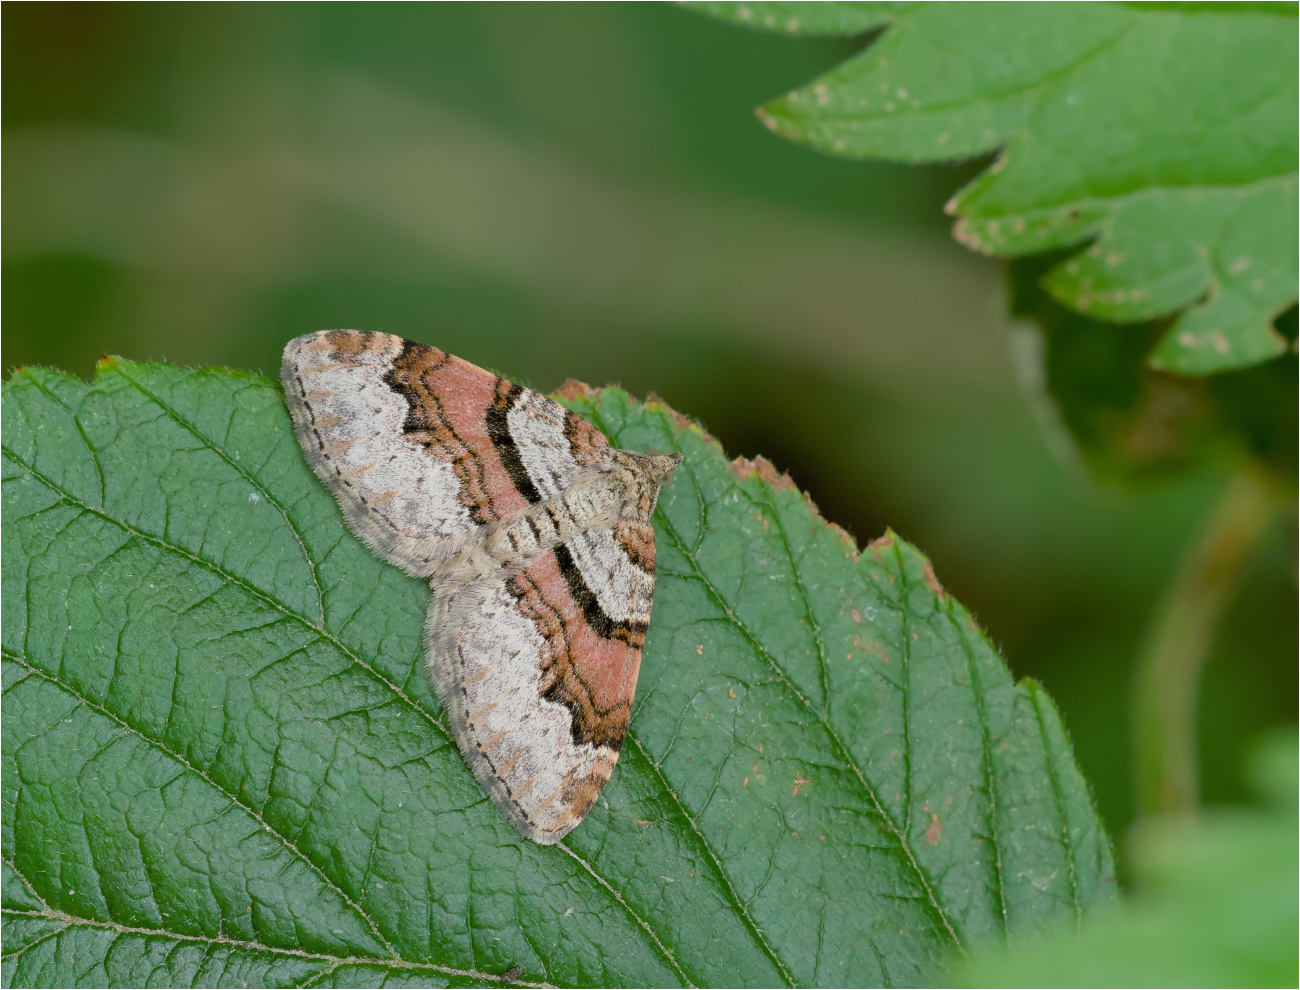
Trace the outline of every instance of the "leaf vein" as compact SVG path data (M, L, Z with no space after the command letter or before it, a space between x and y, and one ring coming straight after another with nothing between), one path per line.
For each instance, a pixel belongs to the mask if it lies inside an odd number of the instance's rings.
M670 785L659 764L654 761L637 738L630 732L627 739L650 768L664 791L670 798L686 821L713 865L719 884L750 932L754 940L771 960L786 981L789 987L796 987L797 983L773 946L767 941L749 912L748 908L737 892L717 853L707 839L675 790Z
M1054 801L1058 818L1061 824L1062 842L1067 854L1066 859L1076 917L1076 926L1082 930L1083 906L1079 891L1076 868L1076 849L1071 837L1058 775L1056 770L1040 703L1039 692L1031 687L1030 694L1043 746L1048 777L1051 784Z
M202 936L157 929L128 926L98 919L82 918L52 909L41 911L26 911L0 907L0 916L45 918L66 925L55 935L74 927L103 929L115 932L119 936L142 936L202 944L209 949L219 946L265 953L269 955L324 962L336 969L344 965L362 965L385 969L433 972L509 985L550 989L550 984L508 979L503 976L472 969L460 969L436 963L412 961L397 957L334 956L329 954L273 946L253 940L235 939L223 936Z
M950 940L964 955L965 951L947 914L939 903L931 881L919 863L905 835L887 815L878 794L824 715L819 713L757 637L726 603L712 583L704 574L694 556L688 552L682 540L671 523L664 520L664 530L676 548L692 566L716 607L720 608L754 650L780 678L784 687L802 703L819 723L839 757L852 772L868 797L874 811L898 844L907 863L926 893L929 904Z
M0 650L0 655L25 667L30 671L76 699L83 705L116 723L121 729L161 752L202 780L232 804L237 806L261 825L264 830L279 840L284 847L306 865L364 921L381 944L392 953L393 958L400 958L380 930L377 924L318 864L287 837L274 828L259 812L182 756L159 741L151 738L105 707L94 702L60 679L32 664L25 658Z
M305 538L294 523L287 510L268 488L250 474L236 461L227 455L223 449L209 440L192 424L175 410L129 375L127 375L120 364L115 370L143 395L162 409L171 420L198 440L221 459L242 478L256 489L279 512L297 541L311 573L320 611L320 621L324 623L324 592L320 582L317 562L308 549Z
M143 531L81 501L38 472L7 448L0 447L3 452L26 470L35 478L69 504L101 519L138 538L189 560L218 577L238 587L311 630L355 664L363 669L408 704L413 710L439 729L447 740L453 740L451 733L440 721L412 699L399 687L365 661L322 626L299 614L269 593L217 564L168 540Z
M1009 938L1009 915L998 835L999 831L997 789L997 778L994 768L992 748L989 736L989 718L985 703L985 695L969 640L962 634L950 604L944 613L951 626L958 632L957 638L964 653L981 735L982 759L988 798L987 820L988 824L987 840L991 848L991 867L997 887L999 904L998 916L1001 924L1004 942Z
M628 904L619 891L615 888L582 857L569 846L563 839L553 847L561 850L582 866L615 900L651 939L657 948L687 987L695 988L695 984L691 980L673 954L664 944L652 927Z

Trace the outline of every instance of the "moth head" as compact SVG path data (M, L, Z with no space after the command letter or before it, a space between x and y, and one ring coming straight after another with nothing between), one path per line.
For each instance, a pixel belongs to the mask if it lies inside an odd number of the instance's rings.
M673 454L661 454L650 452L642 457L642 469L652 482L648 487L646 505L642 507L646 520L654 512L661 489L670 482L672 473L683 462L683 455L679 453Z
M652 452L645 455L643 462L644 468L653 480L657 487L663 487L670 482L672 473L682 462L684 458L681 453L663 454Z

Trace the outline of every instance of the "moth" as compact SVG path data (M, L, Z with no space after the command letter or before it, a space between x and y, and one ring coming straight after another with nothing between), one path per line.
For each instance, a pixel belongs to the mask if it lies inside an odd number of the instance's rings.
M612 774L628 726L654 589L655 544L651 518L660 490L682 458L614 449L600 430L547 397L436 349L388 334L341 330L310 333L287 343L281 377L298 440L313 471L338 500L350 529L379 557L430 583L431 595L424 631L425 661L464 759L493 802L521 835L542 844L556 843L583 820Z

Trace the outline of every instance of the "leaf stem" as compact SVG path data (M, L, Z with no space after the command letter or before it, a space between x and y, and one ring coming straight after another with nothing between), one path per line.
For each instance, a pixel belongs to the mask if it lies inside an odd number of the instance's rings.
M1137 662L1133 692L1133 726L1138 814L1193 812L1198 802L1197 710L1200 678L1223 611L1244 572L1244 565L1265 534L1278 500L1263 477L1245 470L1231 480L1197 542L1190 544L1180 567L1153 615Z

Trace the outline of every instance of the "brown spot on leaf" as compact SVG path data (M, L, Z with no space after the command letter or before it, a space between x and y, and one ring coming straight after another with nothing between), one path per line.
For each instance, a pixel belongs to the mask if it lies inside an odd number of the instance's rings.
M861 623L862 619L861 613L857 609L853 609L851 612L851 617L855 623Z
M699 425L687 416L674 409L663 399L652 391L647 394L645 402L647 405L654 404L661 406L679 428L686 429L694 428L699 429ZM701 430L706 439L712 441L713 439L707 432Z
M760 456L752 460L742 457L738 457L731 461L729 466L736 475L743 481L755 475L768 484L777 492L796 487L788 474L778 472L774 465L764 457Z
M938 814L932 812L931 817L932 821L926 830L925 835L928 843L932 846L937 845L940 839L943 828L942 824L939 820Z
M942 602L946 600L946 592L939 582L934 572L933 567L930 561L926 559L923 565L923 572L926 582L936 594Z
M593 398L598 394L598 390L579 380L568 378L553 394L564 399L573 400L581 398Z

